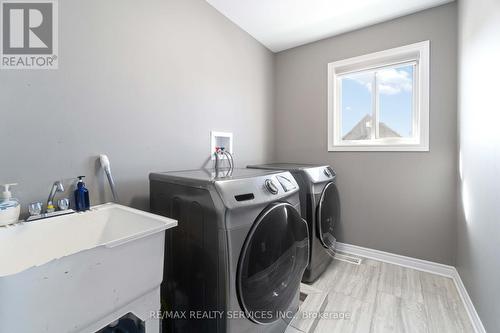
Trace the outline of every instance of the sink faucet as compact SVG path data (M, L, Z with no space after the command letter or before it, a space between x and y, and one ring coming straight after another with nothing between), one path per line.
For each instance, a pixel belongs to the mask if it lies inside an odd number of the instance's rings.
M44 214L42 211L42 202L37 202L31 203L28 207L30 215L26 220L28 222L58 216L70 214L75 213L74 210L69 208L69 200L65 198L60 199L57 203L59 209L57 212L54 202L56 194L64 191L64 187L62 181L57 181L53 183L47 202L47 206Z
M61 181L55 181L53 185L47 201L47 211L51 205L53 208L53 203L56 193L65 191L64 190L64 187Z

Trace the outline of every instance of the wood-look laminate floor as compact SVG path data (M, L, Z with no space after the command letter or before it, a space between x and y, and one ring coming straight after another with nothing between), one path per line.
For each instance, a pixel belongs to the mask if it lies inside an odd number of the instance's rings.
M335 260L312 286L319 289L329 292L325 315L318 323L315 330L316 333L372 333L409 332L450 333L473 332L468 316L452 279L399 266L364 258L360 266L349 263ZM344 319L337 319L344 313ZM348 313L350 318L345 319Z

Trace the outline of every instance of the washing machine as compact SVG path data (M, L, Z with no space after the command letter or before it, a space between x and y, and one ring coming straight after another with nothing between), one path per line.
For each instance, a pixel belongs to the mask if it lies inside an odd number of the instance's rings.
M309 254L309 237L307 224L300 214L299 186L290 172L246 169L235 169L231 172L216 173L206 170L183 171L150 174L150 200L152 212L178 220L179 227L166 231L164 277L162 288L162 307L164 332L227 332L231 333L256 332L284 332L299 307L299 295L301 279L308 264Z
M274 163L276 164L252 165L247 168L267 170L285 170L290 172L296 180L300 188L300 196L302 217L308 222L310 238L310 253L309 264L306 269L302 281L306 283L311 283L317 279L325 270L330 263L335 253L336 238L335 235L335 226L340 222L340 204L339 193L336 184L336 174L332 167L325 165L316 165L285 163Z

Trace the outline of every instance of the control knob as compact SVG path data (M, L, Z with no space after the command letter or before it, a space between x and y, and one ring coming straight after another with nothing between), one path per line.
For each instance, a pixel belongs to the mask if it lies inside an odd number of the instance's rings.
M266 179L265 182L265 186L266 188L270 193L274 195L278 194L279 191L278 188L273 181L274 180L268 179Z

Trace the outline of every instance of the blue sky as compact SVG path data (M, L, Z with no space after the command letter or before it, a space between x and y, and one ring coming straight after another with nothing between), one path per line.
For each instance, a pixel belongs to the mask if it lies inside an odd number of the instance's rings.
M401 67L381 70L377 72L377 78L379 94L379 103L380 121L384 123L403 137L411 136L412 114L412 102L413 68L412 64ZM342 82L342 136L348 133L363 117L372 113L372 102L371 91L373 76L373 72L367 72L365 73L355 74L343 77Z

